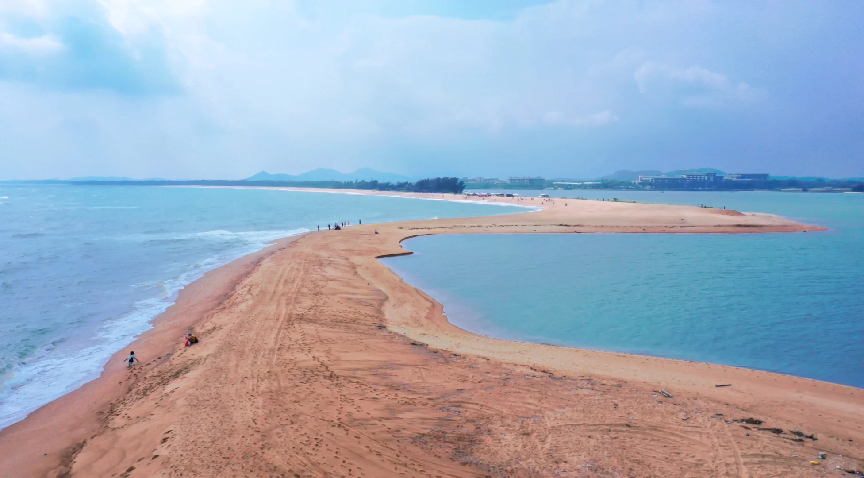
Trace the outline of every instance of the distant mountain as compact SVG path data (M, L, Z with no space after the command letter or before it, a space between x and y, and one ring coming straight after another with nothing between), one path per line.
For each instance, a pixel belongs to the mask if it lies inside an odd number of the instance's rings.
M686 174L695 174L714 173L720 176L724 176L728 175L724 172L716 169L710 168L698 168L696 169L681 170L671 171L664 174L667 176L674 176Z
M345 181L368 180L377 180L380 182L395 182L412 181L409 177L396 174L377 171L370 168L365 168L359 169L351 173L343 173L333 169L319 168L299 175L279 174L271 174L264 171L245 179L247 181Z
M664 174L660 171L656 170L642 170L638 171L624 170L619 170L612 174L599 178L602 180L629 181L634 181L638 180L639 176L658 176Z
M297 176L285 174L271 174L265 171L262 171L250 177L243 179L246 181L298 181Z

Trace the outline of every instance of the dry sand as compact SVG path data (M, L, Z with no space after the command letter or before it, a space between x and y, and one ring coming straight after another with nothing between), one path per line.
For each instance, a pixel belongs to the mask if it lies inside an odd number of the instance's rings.
M399 244L405 238L424 234L604 232L795 232L820 230L774 216L689 207L569 200L505 200L544 207L544 211L492 217L366 225L303 235L212 272L183 291L177 303L133 346L143 363L127 372L119 352L98 380L42 408L23 421L0 432L0 476L142 477L147 476L348 476L352 477L407 476L839 476L838 466L859 470L864 438L864 390L783 375L708 364L505 341L470 334L448 323L440 305L402 280L375 258L407 253ZM192 326L202 343L184 349L181 337ZM809 464L821 450L830 455L818 465ZM750 417L765 421L758 425L730 421ZM818 438L796 438L792 429Z

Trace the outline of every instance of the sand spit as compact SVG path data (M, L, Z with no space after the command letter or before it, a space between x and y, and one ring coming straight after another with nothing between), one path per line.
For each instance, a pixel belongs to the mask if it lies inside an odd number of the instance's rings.
M134 347L143 365L126 372L119 353L100 379L40 409L25 420L0 432L0 476L144 477L213 476L441 476L704 476L729 477L834 475L861 467L864 414L864 390L782 375L707 364L505 341L470 334L447 323L440 305L401 280L375 257L407 253L399 243L407 237L427 234L605 232L795 232L820 230L774 216L688 207L587 201L523 199L517 203L544 206L544 211L493 217L367 225L303 235L212 272L186 289L178 301ZM179 337L191 325L203 342L184 349Z

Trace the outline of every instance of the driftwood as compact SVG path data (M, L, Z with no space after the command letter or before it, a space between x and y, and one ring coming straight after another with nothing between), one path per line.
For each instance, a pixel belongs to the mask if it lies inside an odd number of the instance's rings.
M757 427L757 430L764 431L769 431L775 434L783 434L784 432L783 430L779 428L774 427L776 428Z
M733 422L743 423L756 425L760 425L764 423L763 421L758 419L752 418L743 418L745 419L734 420Z

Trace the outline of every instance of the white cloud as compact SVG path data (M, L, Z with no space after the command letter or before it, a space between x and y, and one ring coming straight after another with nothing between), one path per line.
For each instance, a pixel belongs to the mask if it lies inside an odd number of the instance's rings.
M45 17L51 12L44 0L2 0L0 3L0 13L17 13L32 17Z
M713 136L741 134L743 121L780 112L779 101L798 105L799 77L810 78L805 95L820 89L835 92L812 71L799 71L819 58L803 55L793 46L838 35L806 22L818 35L785 27L812 13L812 6L794 5L778 9L710 0L629 1L561 0L525 9L510 18L482 19L453 16L385 14L380 0L294 2L289 0L0 0L0 30L18 34L0 37L0 49L47 54L61 47L73 53L76 31L62 29L80 19L80 28L102 28L93 35L123 54L165 58L173 80L182 85L169 93L140 96L141 88L85 88L78 82L48 97L36 82L14 93L25 96L20 111L44 111L75 120L53 122L40 138L67 137L66 147L53 153L58 159L77 148L78 158L110 158L136 165L153 164L152 176L195 175L194 170L238 173L237 156L257 161L248 173L261 168L298 172L321 164L349 168L371 165L369 157L419 157L436 148L455 157L485 153L500 165L508 155L518 161L519 141L531 142L543 137L560 146L549 152L549 161L571 161L573 150L601 152L609 158L655 150L658 158L693 157L678 136L681 126L723 121ZM24 11L37 16L40 37L25 39L11 26ZM104 145L141 137L151 144L173 145L158 154L143 147L111 149ZM38 56L32 70L56 76L58 66L80 65ZM32 145L0 127L0 141L19 144L20 160ZM13 94L3 86L28 84L9 67L0 94ZM119 77L132 83L152 72L152 68L131 69ZM756 100L770 99L765 108L738 108ZM44 156L49 158L56 142L43 141ZM93 118L73 115L78 107L95 112ZM766 15L781 15L790 21L765 22ZM101 101L74 102L82 92ZM850 82L861 76L848 74L833 81ZM288 162L268 165L266 157ZM92 135L71 134L84 128ZM725 138L717 144L735 144Z
M736 83L730 81L726 75L697 66L693 66L686 68L676 68L669 65L649 61L642 64L633 74L641 93L660 92L667 96L680 96L680 103L685 106L704 107L717 107L722 106L724 102L733 101L739 102L755 100L765 95L763 91L753 88L744 81Z
M35 55L44 55L58 52L63 50L63 45L55 38L51 35L45 35L33 38L21 38L5 32L0 32L0 51L21 51Z
M663 64L659 64L647 61L633 74L639 86L640 91L646 91L650 82L659 79L680 81L686 83L702 85L713 89L726 90L728 87L728 81L726 76L697 66L693 66L685 69L679 69Z
M152 26L157 26L163 29L166 33L170 33L170 29L175 26L178 21L193 19L202 15L207 12L208 0L100 0L100 3L105 10L107 19L112 26L124 35L132 35L147 32Z

